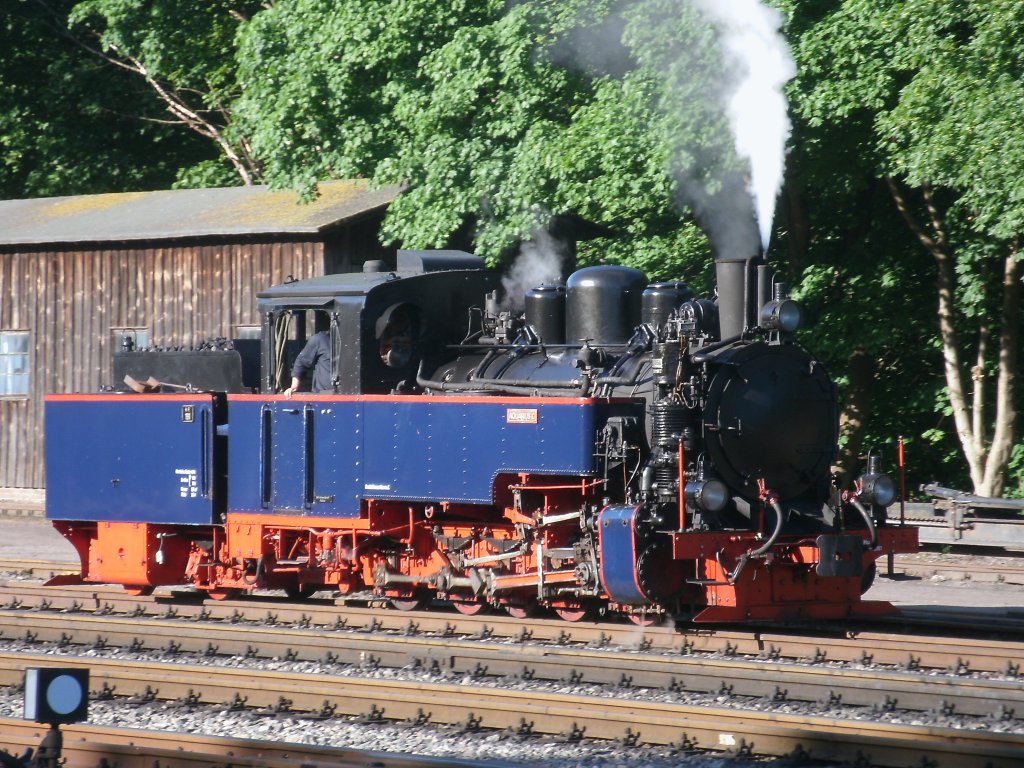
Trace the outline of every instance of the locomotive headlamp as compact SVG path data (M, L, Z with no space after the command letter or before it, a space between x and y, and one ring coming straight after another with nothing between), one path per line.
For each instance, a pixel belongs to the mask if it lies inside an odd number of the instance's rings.
M686 483L685 493L686 500L693 505L697 506L706 511L716 512L722 509L728 501L729 496L727 487L721 481L714 479Z
M857 496L870 504L883 507L887 507L892 504L896 496L895 482L885 473L870 473L861 476L859 480L860 490Z
M802 325L802 309L798 303L790 299L776 299L765 304L761 311L761 325L764 327L789 333L795 332Z

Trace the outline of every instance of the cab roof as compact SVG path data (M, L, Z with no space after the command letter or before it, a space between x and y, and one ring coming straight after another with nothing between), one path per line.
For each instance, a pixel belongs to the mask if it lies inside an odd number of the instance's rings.
M367 295L375 286L412 276L447 271L477 271L485 269L485 261L479 257L459 250L399 250L397 256L397 268L393 271L372 271L332 274L288 282L271 287L257 293L259 299L272 304L321 298L326 303L329 298L340 296ZM367 265L377 265L367 261Z

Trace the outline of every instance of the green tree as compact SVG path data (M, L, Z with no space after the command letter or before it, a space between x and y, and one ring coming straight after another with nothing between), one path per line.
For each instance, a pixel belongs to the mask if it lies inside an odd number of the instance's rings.
M585 219L587 236L602 235L580 249L583 262L630 260L656 277L674 276L690 260L706 261L707 238L677 206L681 197L715 200L718 170L723 164L738 174L719 106L706 92L717 55L711 30L692 9L669 0L641 0L618 13L614 3L466 0L445 4L411 0L382 3L286 0L267 6L242 2L83 0L70 15L76 38L97 56L137 77L163 104L171 120L211 140L244 184L259 180L312 193L319 178L365 176L382 183L404 182L408 189L390 210L385 234L414 247L464 242L494 261L511 252L520 241L545 228L573 240ZM186 183L225 182L208 163L186 176Z
M0 59L0 197L21 198L160 188L172 185L180 168L202 162L212 154L205 142L143 118L155 111L152 95L77 45L67 34L67 17L72 1L29 2L21 1L6 3L0 11L0 44L5 52Z
M795 289L809 317L800 337L838 380L841 399L839 472L847 483L862 468L865 451L879 451L891 471L896 460L895 439L902 434L907 437L912 482L942 478L951 484L962 480L954 442L921 439L922 434L935 435L935 402L945 388L941 375L941 356L931 307L928 256L917 247L894 207L874 154L871 112L865 110L843 120L822 120L806 113L805 98L830 77L807 60L800 40L813 31L823 12L821 3L780 3L787 15L786 31L797 62L797 76L788 91L794 130L789 144L786 183L779 199L778 232L772 253L796 282Z
M465 242L495 262L540 228L579 237L582 220L590 224L578 257L584 262L625 261L644 268L653 277L677 276L686 262L708 265L706 238L690 216L679 213L680 177L710 200L716 193L715 169L736 167L719 105L698 92L707 85L688 70L711 71L714 36L694 11L665 0L645 0L618 12L608 3L503 2L472 0L440 5L422 0L403 0L387 5L289 0L255 16L241 31L239 76L245 95L236 105L237 118L272 184L310 189L319 177L365 176L382 183L405 183L408 190L390 207L385 234L413 247Z
M848 0L837 4L808 4L805 11L814 16L797 45L807 88L800 94L799 111L810 126L854 124L870 130L862 149L870 155L877 177L885 180L891 196L908 229L932 259L948 407L977 494L999 495L1015 441L1021 280L1020 238L1024 219L1024 196L1019 181L1024 160L1024 129L1015 118L1024 102L1024 44L1017 33L1024 21L1024 7L1012 1L907 0L881 5L865 0Z
M270 183L311 191L319 179L372 175L377 165L409 140L409 132L394 113L395 103L407 92L426 87L426 79L418 68L424 56L445 42L460 29L499 14L503 3L483 0L463 0L440 4L424 0L401 0L389 3L335 2L331 0L285 0L267 8L242 27L239 39L238 74L242 95L233 105L234 113L265 167Z
M212 143L220 159L198 164L184 172L181 183L188 186L240 183L248 185L261 181L261 169L245 135L234 128L233 103L239 96L235 60L235 39L239 26L263 6L254 0L156 0L140 3L129 0L85 0L76 4L69 16L71 38L98 59L124 71L127 80L144 86L161 106L162 115L153 109L145 118L184 128Z
M95 157L121 177L109 190L175 174L179 184L269 183L314 194L318 179L354 176L407 185L385 221L387 236L408 246L463 245L499 263L539 231L581 241L577 256L582 263L617 262L638 266L654 278L688 276L706 289L712 280L708 248L729 248L716 229L710 240L695 221L723 208L742 186L743 163L735 157L717 93L723 69L713 28L688 4L676 0L454 1L279 0L275 3L181 0L85 0L75 6L67 30L67 0L30 0L4 16L11 55L0 62L6 111L0 121L7 184L77 192L103 188ZM844 385L843 438L848 459L906 429L924 439L931 466L953 470L950 448L958 435L976 491L998 493L1008 464L1024 466L1019 449L1014 455L1020 310L1021 141L1022 53L1016 34L1024 12L1008 0L895 0L772 0L786 14L799 74L790 91L795 126L772 258L786 263L815 321L806 338ZM63 131L84 111L128 148L168 147L133 165ZM32 71L46 69L51 83L35 103L28 85ZM730 208L742 230L750 213ZM205 139L205 158L191 153ZM55 103L60 118L44 119Z

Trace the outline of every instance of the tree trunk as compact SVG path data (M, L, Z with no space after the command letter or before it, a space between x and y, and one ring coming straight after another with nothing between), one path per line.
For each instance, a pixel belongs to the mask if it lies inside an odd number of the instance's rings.
M996 392L996 405L995 426L985 468L983 483L977 491L980 495L997 496L1001 494L1005 480L1005 471L1014 446L1017 413L1015 408L1017 370L1019 358L1020 333L1021 263L1017 258L1017 247L1013 246L1004 259L1003 297L1000 321L999 359Z
M946 237L944 224L927 183L922 186L923 199L929 222L930 234L909 209L904 194L891 177L887 182L898 209L911 229L935 260L937 267L938 320L942 344L947 390L961 447L968 464L974 493L984 496L998 496L1002 491L1006 470L1013 448L1017 415L1015 406L1017 367L1019 358L1020 328L1021 265L1017 258L1019 243L1011 244L1003 261L1002 306L999 321L998 367L995 385L996 392L990 442L987 438L984 356L991 333L986 319L980 319L978 360L971 370L974 388L968 396L957 331L954 323L956 278L955 258Z
M975 433L973 428L972 409L968 404L968 394L965 386L957 332L954 323L956 278L954 260L946 247L933 250L937 268L938 317L943 354L947 390L959 439L966 459L975 493L979 493L984 479L986 452L982 435ZM983 391L984 380L976 382L979 392Z
M846 439L837 461L837 471L841 488L848 488L861 466L860 454L864 439L866 420L869 414L874 389L876 368L875 361L862 346L857 346L847 360L849 383L844 394L844 405L841 413L839 429L841 438Z

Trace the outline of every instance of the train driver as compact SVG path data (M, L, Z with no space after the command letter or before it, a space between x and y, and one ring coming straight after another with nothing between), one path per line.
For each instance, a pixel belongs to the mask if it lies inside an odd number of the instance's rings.
M312 370L311 392L315 393L322 392L333 392L332 359L329 318L326 312L315 312L315 331L295 360L292 371L291 386L283 392L289 397L300 389L303 380Z

